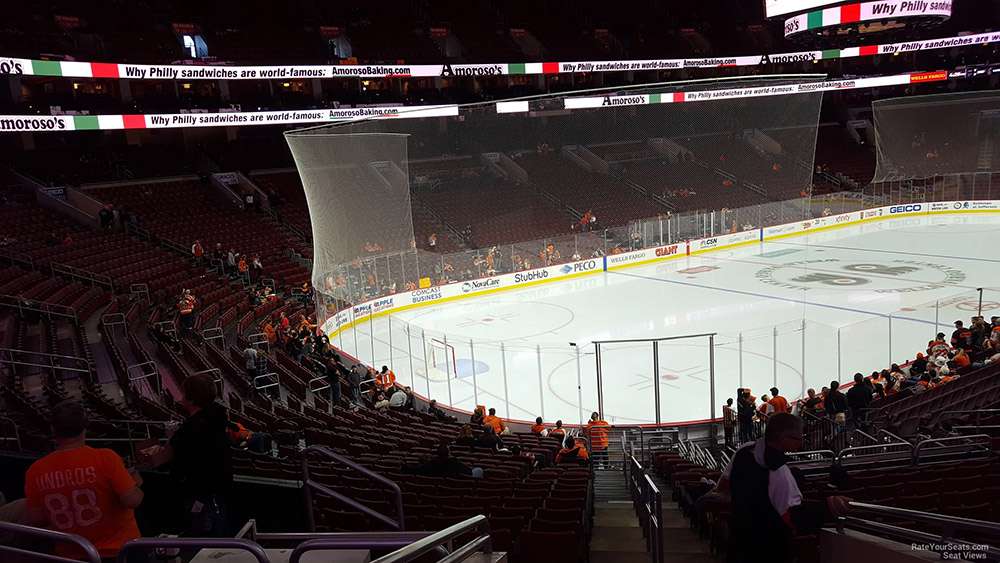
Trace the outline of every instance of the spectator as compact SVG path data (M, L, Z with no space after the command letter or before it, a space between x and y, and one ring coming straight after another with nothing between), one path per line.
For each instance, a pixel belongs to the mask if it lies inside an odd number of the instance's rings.
M779 413L771 417L763 438L740 448L724 471L717 488L719 492L730 494L732 505L730 520L730 560L740 563L762 561L780 563L793 561L793 537L797 534L809 533L819 528L825 517L846 515L848 498L836 496L827 497L826 510L802 503L802 496L784 453L801 448L803 427L801 419L787 413ZM755 545L767 545L766 555L751 547Z
M822 403L823 399L817 395L814 389L811 388L807 390L807 398L802 404L803 413L815 413L819 408Z
M589 455L584 443L571 436L567 436L564 441L563 448L556 454L555 464L572 463L582 464L588 461Z
M971 364L971 359L964 348L959 348L956 352L952 359L955 368L959 370L969 367Z
M482 426L485 415L485 407L479 404L474 410L474 411L470 418L470 423L474 426Z
M735 409L733 407L733 398L728 398L726 404L722 407L723 415L723 426L726 446L733 447L735 446L734 431L736 425L737 417Z
M928 362L923 353L917 353L916 357L910 364L909 371L911 375L920 375L927 371Z
M249 265L246 259L246 256L241 255L238 259L237 266L237 270L239 279L243 280L248 283L250 282L249 275Z
M972 348L972 332L966 328L961 320L957 320L954 324L955 328L951 336L950 345L955 348Z
M186 517L186 534L195 537L223 537L228 533L226 499L230 489L233 475L229 442L227 434L228 422L226 408L216 402L216 386L207 374L200 374L185 379L182 385L182 395L181 405L190 414L171 437L167 446L155 446L144 452L155 466L170 462L172 475L178 483Z
M255 379L260 374L258 370L258 348L250 343L243 352L243 356L245 365L247 379L252 383Z
M428 403L427 413L434 417L437 421L452 422L456 419L454 417L450 416L437 406L437 401L433 399ZM471 434L471 428L470 431Z
M872 401L872 388L861 373L855 373L854 378L854 386L846 393L846 399L850 418L856 428L860 424L867 416L867 411Z
M471 476L477 478L481 478L483 474L482 468L470 468L458 460L451 456L449 448L447 444L440 444L437 449L436 456L431 460L422 464L409 466L403 465L403 471L420 475L435 477L448 477Z
M111 230L113 226L113 215L110 208L112 206L109 204L102 207L98 214L99 219L101 228L105 230Z
M263 268L261 260L259 254L254 254L251 261L250 268L250 276L251 283L255 283L260 280Z
M376 387L386 392L391 391L394 386L396 381L396 376L387 366L383 365L380 372L375 377L375 383Z
M490 427L496 435L500 435L503 432L504 426L503 422L496 414L495 408L490 408L487 416L485 416L482 423L484 427Z
M742 389L740 395L737 400L737 415L739 426L739 435L740 443L748 442L756 438L756 430L754 426L753 420L755 413L754 400L748 389Z
M565 430L563 426L562 420L557 420L554 428L549 430L548 435L557 438L561 441L565 435Z
M949 346L945 339L945 333L938 333L935 339L929 342L926 352L928 356L932 358L940 355L947 354L949 350Z
M848 406L846 397L839 390L839 382L835 380L831 382L829 391L826 395L824 403L824 409L829 417L838 423L844 423L846 420L846 413Z
M761 396L761 403L757 409L757 413L758 420L762 421L766 421L768 415L773 412L773 408L770 403L770 398L767 394Z
M488 425L484 425L482 434L479 437L476 442L477 447L488 449L496 451L503 447L502 441L494 431L493 427Z
M362 381L364 381L367 375L368 371L362 364L358 363L350 370L350 388L351 398L353 402L359 405L361 404L361 393L360 388Z
M586 430L590 439L591 450L595 461L599 466L603 467L608 461L608 445L609 441L608 437L609 425L607 422L600 418L599 413L593 412L590 419L587 424Z
M230 248L227 254L226 263L227 269L227 274L231 275L237 272L237 255L234 250L235 249Z
M389 406L394 409L400 409L405 408L409 397L403 388L397 388L390 397L389 402Z
M250 431L239 422L229 422L227 426L227 435L230 439L230 443L235 447L248 450L253 452L266 454L271 452L272 448L271 437L268 433Z
M51 420L56 447L54 451L32 464L25 475L26 519L27 523L81 536L94 544L103 559L115 559L124 543L141 536L133 512L143 501L142 481L138 474L127 470L121 458L113 450L91 448L85 444L85 434L88 421L86 411L81 404L73 401L63 401L52 408ZM55 556L80 559L85 554L73 544L59 542L55 544Z
M341 402L342 394L340 376L341 366L336 355L326 360L322 367L322 371L325 376L330 387L330 399L333 405L337 405Z
M377 410L387 410L391 404L383 392L378 392L376 398L376 399L373 407Z
M530 430L532 434L538 435L542 435L545 430L545 426L543 423L542 417L536 417L535 424L531 426Z
M787 400L779 394L779 389L773 386L770 390L772 397L769 402L772 408L771 410L775 413L789 413L790 411L789 405Z
M474 447L477 441L470 424L464 424L461 429L458 437L455 442L458 445L470 447Z
M193 329L195 318L194 311L197 304L197 299L191 293L190 289L184 289L180 298L177 303L179 325L182 334L189 332Z
M195 265L199 266L203 265L204 254L204 250L199 240L195 240L192 246L191 251L194 261Z

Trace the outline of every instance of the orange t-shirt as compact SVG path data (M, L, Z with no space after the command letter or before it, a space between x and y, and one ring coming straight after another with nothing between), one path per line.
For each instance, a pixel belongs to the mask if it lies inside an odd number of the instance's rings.
M25 493L28 509L37 509L44 513L47 521L46 527L62 532L80 535L93 543L102 557L114 557L125 542L140 536L133 510L120 505L119 496L136 486L134 479L127 471L122 460L113 450L84 447L56 451L30 465L25 477ZM76 546L61 542L55 545L55 553L63 557L80 558L84 554Z
M587 428L590 435L591 445L595 450L600 449L607 449L608 445L608 422L601 420L588 422Z
M495 416L488 415L483 418L483 425L492 427L495 433L498 435L502 432L503 428L503 424L500 418Z
M773 408L774 413L789 413L789 406L787 400L779 395L772 398L769 403Z
M534 424L536 425L532 425L530 431L534 434L541 434L545 429L545 425L543 424Z
M970 365L971 361L968 355L962 354L964 355L956 355L952 360L958 368L964 368Z

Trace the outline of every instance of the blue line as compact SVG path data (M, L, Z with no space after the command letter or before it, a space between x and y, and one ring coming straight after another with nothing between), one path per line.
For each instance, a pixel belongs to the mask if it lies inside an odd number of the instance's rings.
M776 241L768 241L769 244L823 248L842 250L849 250L861 252L892 254L904 255L922 257L928 257L957 260L1000 263L998 259L978 258L950 255L944 255L901 251L850 247L805 243L796 243Z
M662 282L710 290L719 291L792 303L839 310L886 318L905 320L927 324L934 325L934 322L926 320L880 313L864 310L794 299L766 294L732 289L715 287L693 283L636 274L629 274L615 270L608 273Z

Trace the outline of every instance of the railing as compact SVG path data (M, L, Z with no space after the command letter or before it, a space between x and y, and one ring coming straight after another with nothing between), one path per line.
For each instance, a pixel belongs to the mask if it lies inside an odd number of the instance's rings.
M863 445L846 447L840 450L835 459L835 463L841 464L847 459L852 459L862 458L867 459L873 456L884 456L887 454L899 454L900 458L912 458L914 454L914 445L907 441L903 440L888 432L885 433L890 441L886 442L880 442L875 438L856 429L855 434L859 434L863 436L874 443L870 443Z
M86 539L78 535L0 521L0 532L36 538L47 542L70 543L80 548L84 554L84 560L90 563L101 563L101 556L92 543ZM2 544L0 544L0 552L12 553L16 556L22 556L30 560L38 559L68 563L79 563L79 559L63 557L29 550Z
M475 530L480 534L438 561L438 563L457 563L465 560L476 553L482 552L488 555L492 553L492 545L489 533L488 521L484 515L478 515L426 537L385 556L376 559L371 563L403 563L415 560L421 556L430 552L462 535Z
M233 538L204 538L159 537L155 538L140 538L131 540L123 545L118 555L118 563L127 563L129 551L150 551L156 549L192 549L211 548L247 551L259 563L271 563L266 553L260 545L249 540Z
M19 427L17 423L12 419L4 416L0 416L0 423L7 423L12 430L12 436L7 437L4 433L0 432L0 442L6 442L13 441L18 452L21 452L21 445Z
M50 263L50 267L52 275L62 275L88 282L92 285L104 287L113 293L114 291L114 286L110 277L83 269L64 264L54 263Z
M90 363L86 358L46 353L26 350L6 348L0 348L0 365L5 364L40 368L52 371L54 376L58 370L85 376L89 378L92 373Z
M630 492L635 510L646 541L647 552L651 554L654 563L663 563L664 559L662 531L662 494L646 473L643 467L631 452L624 451L623 446L623 454L626 458L624 465L624 472L627 486Z
M163 389L161 377L159 373L157 364L153 361L148 361L127 366L126 370L128 379L130 386L135 387L140 380L152 379L155 386L153 389L157 395L161 394Z
M302 451L303 486L305 494L307 520L310 531L315 531L315 517L312 499L314 490L337 500L351 508L383 523L395 530L401 531L405 530L402 492L398 485L393 481L356 463L345 457L335 453L330 448L323 446L309 446ZM354 470L371 480L383 485L391 491L394 497L394 503L396 510L396 519L391 518L360 503L310 478L309 473L309 454L317 454L327 459L337 462Z
M956 410L944 411L937 417L939 422L946 420L953 417L958 417L971 414L974 415L974 421L967 426L981 426L981 419L983 415L995 416L1000 418L1000 409L982 409L980 410Z
M0 295L0 306L17 309L19 315L23 316L24 311L28 311L38 313L46 316L50 318L54 316L68 318L75 322L79 321L76 311L71 307L53 303L28 299L13 295Z
M14 253L7 249L0 249L0 258L7 260L13 265L17 266L18 265L26 267L29 270L34 271L35 267L34 262L32 257L23 253Z
M960 546L976 559L988 559L996 561L1000 556L1000 551L992 546L985 546L979 542L974 542L957 538L957 534L961 532L996 538L1000 538L1000 524L981 520L935 514L907 509L856 502L849 502L852 514L838 519L837 530L842 533L845 527L890 536L910 544L919 543L932 551L947 550ZM916 523L923 528L927 526L940 528L940 533L930 533L924 530L914 530L903 527L865 519L857 515L868 513L880 519L888 517ZM973 557L962 557L962 559L972 559ZM953 559L957 553L951 552Z
M922 454L926 456L936 456L958 454L988 454L992 452L992 439L987 433L962 436L923 440L913 448L912 459L914 464L919 464L922 458Z

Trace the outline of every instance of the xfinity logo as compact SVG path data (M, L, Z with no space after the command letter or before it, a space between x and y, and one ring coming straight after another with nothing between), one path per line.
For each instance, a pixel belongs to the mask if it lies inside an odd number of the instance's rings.
M500 283L499 279L495 278L489 278L482 280L474 280L462 283L462 289L463 293L470 293L468 292L498 287Z
M514 279L514 283L521 283L536 280L548 278L550 273L546 270L539 270L535 271L526 273L519 273L515 274Z
M889 208L889 214L899 213L916 212L921 210L922 206L921 204L912 204L908 205L893 206Z

